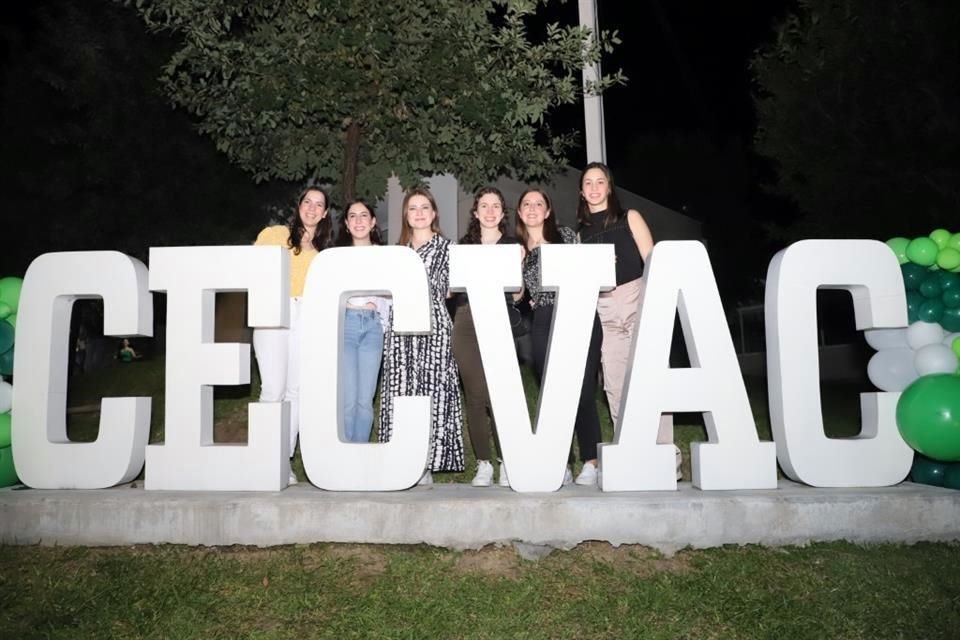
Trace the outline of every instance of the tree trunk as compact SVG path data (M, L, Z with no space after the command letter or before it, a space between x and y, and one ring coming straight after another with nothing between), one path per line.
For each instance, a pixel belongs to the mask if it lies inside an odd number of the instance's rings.
M344 162L342 174L341 189L344 206L356 197L356 187L361 128L357 120L353 119L348 126L345 133L344 150Z

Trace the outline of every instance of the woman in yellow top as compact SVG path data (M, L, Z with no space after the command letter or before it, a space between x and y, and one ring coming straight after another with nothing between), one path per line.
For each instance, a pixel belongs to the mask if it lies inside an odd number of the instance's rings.
M289 328L254 329L253 340L261 381L260 402L275 402L286 401L290 403L290 455L293 456L299 431L299 326L300 304L307 271L313 258L321 251L332 245L332 223L328 216L329 200L327 193L319 187L310 187L301 193L298 203L298 211L283 225L268 226L259 233L255 245L286 246L290 253L290 317ZM295 484L297 480L292 470L289 484Z

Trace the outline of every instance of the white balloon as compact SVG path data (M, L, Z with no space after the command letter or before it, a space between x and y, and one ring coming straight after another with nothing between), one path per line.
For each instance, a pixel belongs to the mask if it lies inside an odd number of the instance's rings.
M6 382L0 381L0 414L10 411L12 406L12 392L13 388L11 384Z
M939 373L953 373L957 370L958 360L950 347L941 343L923 346L916 352L914 358L914 366L916 370L921 376Z
M939 343L943 340L945 333L942 327L937 323L930 323L919 321L909 325L906 333L908 345L914 350L917 350L924 346Z
M914 364L914 352L908 348L900 348L898 349L886 349L878 352L872 356L868 364L867 373L870 380L877 388L889 392L897 392L902 391L918 377Z
M883 329L870 329L863 332L867 343L874 349L878 351L885 349L902 348L907 346L907 328L887 328Z

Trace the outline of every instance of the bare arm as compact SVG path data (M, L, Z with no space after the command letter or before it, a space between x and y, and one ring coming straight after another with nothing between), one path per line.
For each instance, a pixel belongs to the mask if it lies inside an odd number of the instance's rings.
M653 247L653 239L650 231L641 214L635 210L630 209L627 213L628 224L632 235L641 256L646 264Z

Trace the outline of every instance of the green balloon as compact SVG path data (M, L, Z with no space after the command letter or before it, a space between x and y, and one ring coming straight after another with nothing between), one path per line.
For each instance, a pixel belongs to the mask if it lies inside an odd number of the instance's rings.
M954 233L948 241L947 246L955 249L960 250L960 233Z
M21 278L11 277L0 278L0 302L4 302L11 307L12 313L16 313L18 306L23 280Z
M914 450L934 460L946 462L960 461L960 377L950 374L935 374L920 377L903 391L896 409L896 421L902 437Z
M0 448L0 487L10 486L18 483L12 452L12 447Z
M943 486L947 465L941 462L935 461L916 453L911 470L911 480L916 483L938 486Z
M940 228L933 231L929 234L929 238L934 241L938 248L942 249L946 247L952 236L950 232L945 229Z
M11 348L0 354L0 375L8 376L13 374L14 354L16 348Z
M960 463L953 463L945 466L945 471L942 486L952 489L960 489Z
M939 248L935 242L927 237L920 237L912 240L909 244L907 248L906 254L910 261L921 266L929 267L935 264Z
M928 299L921 304L917 314L920 321L931 323L939 323L945 311L945 307L942 301L938 299Z
M906 251L910 241L906 238L902 237L895 237L886 241L887 246L889 246L896 256L899 263L904 264L909 261L906 254Z
M7 304L3 302L0 302L0 319L3 319L9 316L12 312L12 308Z
M939 280L939 274L931 274L920 284L919 291L925 298L938 298L942 292L941 284Z
M4 320L0 320L0 353L6 352L13 347L15 340L15 328Z
M926 300L922 295L915 291L909 291L906 295L908 318L908 322L911 324L919 319L919 311L920 307Z
M11 314L5 318L5 321L15 328L16 327L17 315L15 314Z
M922 283L929 275L929 270L919 265L911 263L907 263L900 266L902 273L906 290L909 291L918 289Z
M941 297L941 300L946 308L960 308L960 289L952 288L944 291Z
M960 276L948 271L938 271L936 274L942 290L945 291L952 289L960 289Z
M939 267L946 270L950 270L955 268L960 267L960 253L957 249L946 247L941 249L938 253L936 262Z
M11 435L12 429L11 414L8 412L0 415L0 448L11 446Z
M939 322L944 329L949 332L960 332L960 308L945 308L942 314Z

